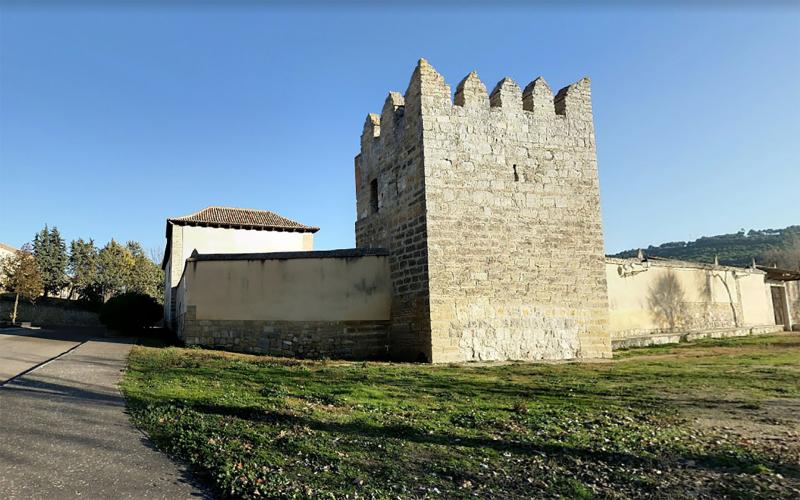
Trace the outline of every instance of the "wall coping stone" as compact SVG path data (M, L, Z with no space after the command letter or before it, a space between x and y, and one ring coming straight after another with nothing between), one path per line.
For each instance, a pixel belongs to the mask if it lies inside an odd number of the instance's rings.
M363 248L355 248L315 251L274 252L258 253L203 254L193 253L186 262L207 261L226 261L249 260L278 260L328 258L354 258L374 256L389 256L389 251L382 248L374 248L367 247Z

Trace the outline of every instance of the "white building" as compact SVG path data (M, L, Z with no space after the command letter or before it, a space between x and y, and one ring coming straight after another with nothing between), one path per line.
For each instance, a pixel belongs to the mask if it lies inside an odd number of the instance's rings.
M269 211L212 206L190 215L167 219L166 234L167 243L162 264L165 274L165 325L172 325L175 307L175 288L180 281L187 260L195 251L202 254L226 254L301 251L313 250L313 234L320 228L307 226Z
M9 245L0 242L0 260L13 255L18 251L18 249Z

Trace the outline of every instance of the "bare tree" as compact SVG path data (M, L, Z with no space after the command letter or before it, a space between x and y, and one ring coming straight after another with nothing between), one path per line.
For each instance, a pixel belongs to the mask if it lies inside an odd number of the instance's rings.
M163 247L150 247L148 251L148 255L151 260L155 263L160 265L163 257L164 251Z
M793 235L783 247L774 248L763 253L761 257L762 262L767 265L776 265L781 268L796 270L800 270L800 235Z

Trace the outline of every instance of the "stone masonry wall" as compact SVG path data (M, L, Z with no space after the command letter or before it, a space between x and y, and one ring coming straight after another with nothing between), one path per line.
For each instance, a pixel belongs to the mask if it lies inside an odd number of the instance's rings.
M508 78L501 81L490 97L474 72L458 86L453 104L448 84L426 61L420 60L405 96L390 93L380 119L368 118L367 140L356 162L358 204L357 245L381 245L392 251L392 270L398 286L420 279L417 296L427 298L428 308L417 312L426 317L412 328L426 328L431 340L418 336L428 360L435 362L512 359L557 359L611 356L611 347L607 327L607 301L594 136L588 78L565 88L555 98L541 77L522 90ZM370 214L371 179L378 179L379 213ZM419 243L406 232L412 224ZM378 139L368 137L378 127ZM410 162L412 169L397 168ZM373 237L382 231L388 238ZM412 152L413 158L397 157ZM396 324L393 310L392 336Z
M793 325L800 325L800 281L789 281L785 283L789 305L789 312Z
M507 77L499 82L490 96L474 71L458 85L454 106L449 100L449 88L442 77L431 70L430 79L437 84L439 97L423 109L423 121L433 349L439 361L518 359L556 359L611 356L610 339L607 332L607 303L603 240L589 79L584 79L560 91L555 99L543 78L537 78L523 90Z
M178 316L179 336L187 345L196 345L254 354L317 359L326 357L340 359L386 359L388 347L388 321L268 321L196 320L194 306L188 306L186 313Z
M28 300L20 299L17 310L17 322L28 322L38 326L61 326L94 327L102 326L97 313L70 307L61 307L44 303L31 304ZM9 320L13 311L14 301L10 296L0 299L0 320Z
M183 256L183 234L182 227L173 225L170 246L170 254L168 264L168 269L165 269L165 299L164 303L165 311L165 327L175 330L176 326L175 322L176 318L176 303L177 285L181 278L184 263Z
M355 169L358 218L355 227L357 247L379 247L388 249L393 291L391 308L392 316L389 338L391 358L409 360L431 359L430 322L428 299L428 273L425 217L424 170L422 151L422 126L420 118L421 80L416 72L404 97L393 91L387 98L381 115L372 114L368 115L361 138L361 154L355 158Z

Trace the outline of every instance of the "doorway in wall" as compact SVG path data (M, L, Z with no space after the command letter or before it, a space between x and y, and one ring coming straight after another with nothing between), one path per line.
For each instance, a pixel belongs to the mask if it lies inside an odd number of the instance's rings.
M785 330L789 324L788 317L788 312L785 288L777 286L771 286L771 291L775 322L776 325L784 325Z

